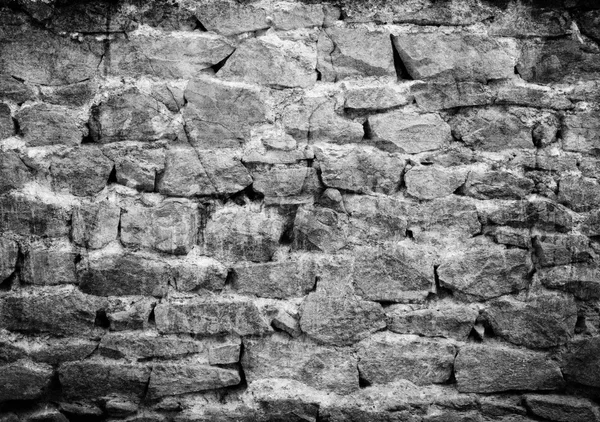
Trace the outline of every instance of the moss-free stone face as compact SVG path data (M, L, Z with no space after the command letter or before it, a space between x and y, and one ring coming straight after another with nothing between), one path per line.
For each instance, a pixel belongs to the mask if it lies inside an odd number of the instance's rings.
M1 366L4 381L0 387L0 402L16 400L33 400L38 398L46 391L50 384L53 373L52 366L45 364L37 364L27 360L21 360L16 362Z

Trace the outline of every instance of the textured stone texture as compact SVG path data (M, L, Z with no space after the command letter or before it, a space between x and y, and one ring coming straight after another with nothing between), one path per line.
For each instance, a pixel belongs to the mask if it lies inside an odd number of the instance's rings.
M0 2L0 421L220 422L315 421L330 422L471 422L598 421L600 308L600 158L600 7L594 0L368 0L118 0L17 0Z

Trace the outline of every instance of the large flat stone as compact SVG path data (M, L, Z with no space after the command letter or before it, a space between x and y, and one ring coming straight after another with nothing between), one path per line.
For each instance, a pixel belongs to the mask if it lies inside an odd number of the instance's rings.
M249 207L227 206L215 211L207 222L204 232L204 249L205 253L223 261L247 260L257 262L263 262L270 261L278 246L285 227L285 219L275 210L254 211Z
M322 29L317 43L318 55L318 61L317 68L321 74L323 81L332 82L344 79L371 76L386 76L395 77L396 73L393 58L393 50L389 32L382 30L371 30L359 27L355 28L335 27Z
M398 151L412 154L439 149L452 139L450 126L436 114L415 114L399 110L370 116L368 120L375 145L382 149L392 151Z
M325 186L361 193L368 193L375 192L389 194L396 192L400 186L400 182L405 163L404 159L396 153L386 153L370 146L338 145L322 144L315 147L315 154L321 170L321 177Z
M416 166L411 168L405 173L404 178L407 190L407 193L419 199L427 200L444 197L453 194L460 186L464 184L467 177L467 170L459 168L457 169L443 167L434 165L429 166Z
M595 210L600 204L600 184L596 179L585 177L580 177L572 175L566 175L560 179L559 185L558 198L559 202L578 212L585 212Z
M193 146L205 149L211 149L218 145L222 147L238 147L242 141L249 139L251 126L266 121L266 108L259 89L241 83L221 81L217 79L204 78L191 80L184 91L185 98L188 102L182 112L186 126L186 132L189 140Z
M404 380L408 380L418 385L439 384L447 382L451 377L456 350L456 346L451 341L441 340L425 339L415 335L402 335L385 332L375 334L358 345L358 355L359 361L358 366L361 378L371 384L381 384Z
M279 261L260 263L238 263L233 268L233 275L232 286L238 293L255 295L259 297L280 298L302 297L315 287L317 274L315 259L311 255L297 253L289 256Z
M342 394L351 392L358 389L359 385L357 365L357 359L349 349L337 349L332 347L319 345L304 339L290 339L287 335L275 334L269 337L244 339L244 348L245 352L242 358L242 365L249 382L273 377L274 373L279 378L285 378L299 381L307 385L321 390L338 392Z
M142 204L135 204L124 208L121 218L121 241L125 245L151 248L163 252L179 255L188 253L197 241L200 215L197 204L184 199L165 199L153 206L146 206Z
M520 249L507 249L499 245L489 244L475 245L465 250L453 252L444 256L438 270L441 287L446 287L457 293L478 300L484 300L525 289L528 285L528 275L532 268L531 258L528 251Z
M226 334L233 333L240 335L259 335L268 332L270 328L253 302L243 299L232 299L217 297L213 298L202 298L174 299L162 302L155 307L156 328L161 333L182 333L206 335Z
M118 38L111 42L111 55L109 73L121 77L125 75L137 77L148 75L165 79L190 79L226 58L234 51L234 47L226 38L210 33L196 31L194 32L164 33L159 36L133 33L126 38Z
M543 353L511 348L506 346L486 344L478 345L473 345L462 346L455 360L455 373L458 391L463 392L488 393L515 390L554 390L563 387L564 381L558 363L550 359Z
M306 88L314 85L317 79L317 54L315 46L301 41L293 41L281 39L273 32L258 38L250 38L238 46L233 54L227 60L225 64L217 74L221 78L268 86L276 88Z
M507 79L513 76L516 59L494 39L484 35L461 34L421 33L419 34L406 34L396 35L392 37L395 46L402 61L408 72L413 79L433 79L465 81L470 80L485 82L496 79Z
M82 121L78 117L76 111L65 107L46 104L38 104L30 106L25 106L18 111L15 116L24 140L28 146L43 146L61 144L72 146L79 145L87 132Z
M105 156L97 146L86 145L81 147L68 150L63 153L51 156L50 172L52 179L52 184L56 190L69 192L77 196L91 196L97 194L107 185L110 174L115 164Z
M16 400L31 400L38 399L46 390L49 386L53 375L53 370L51 366L46 364L39 364L26 360L21 360L16 362L0 366L2 373L3 381L0 386L0 402Z
M386 327L385 316L380 304L363 300L353 296L335 296L317 292L308 295L302 304L300 322L301 330L317 341L328 344L341 346L353 344L367 337L372 333Z
M553 395L544 395L530 394L525 396L525 403L534 415L548 420L560 422L595 422L600 421L600 410L598 406L591 401L583 398L569 396Z
M541 268L536 272L535 277L546 287L552 289L557 289L571 293L577 298L583 300L591 300L600 299L600 270L595 265L580 264L576 265L565 265L547 268Z
M562 129L563 137L563 143L565 150L570 151L586 153L595 153L600 146L600 123L598 123L598 113L591 111L590 112L574 114L568 114L564 117Z
M116 203L106 200L102 200L95 202L82 201L76 205L73 210L72 227L72 238L75 243L80 246L84 246L91 249L97 249L105 246L116 239L118 235L118 229L121 213L121 209Z
M162 397L222 388L239 384L241 380L240 376L237 370L216 367L188 362L180 363L158 363L153 365L148 388L148 396L152 399L157 399Z
M102 144L125 141L136 141L145 142L161 140L174 140L181 126L166 106L150 96L142 93L136 89L131 89L123 92L113 94L97 105L92 106L89 123L90 133L94 141Z
M563 360L561 368L567 380L571 380L584 385L594 387L600 387L600 358L597 352L600 345L600 337L590 337L586 338L580 338L568 345L568 350L563 356Z
M36 241L32 242L24 248L24 258L23 267L21 270L21 281L26 284L43 285L73 284L77 283L76 262L80 255L80 251L74 247L68 240L60 240L52 242Z
M150 366L145 366L139 364L95 358L96 359L68 362L59 367L58 373L64 396L69 399L96 399L115 394L122 395L138 402L142 396L147 386L151 370Z
M47 333L57 335L84 335L93 333L96 328L95 324L97 311L105 309L107 304L105 299L86 295L71 286L59 287L52 286L42 288L22 290L8 293L0 299L0 326L9 330L22 331L37 333Z
M577 320L577 307L574 300L570 295L554 293L531 295L527 300L521 301L510 296L504 297L488 302L484 313L495 334L500 336L512 343L532 348L547 348L565 344L574 334L575 325Z

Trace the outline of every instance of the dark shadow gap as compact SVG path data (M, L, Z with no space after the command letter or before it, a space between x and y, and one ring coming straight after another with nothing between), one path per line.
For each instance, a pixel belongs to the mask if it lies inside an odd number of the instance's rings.
M402 60L394 44L394 40L393 35L390 35L390 39L392 47L393 53L393 58L395 70L396 70L397 80L415 80L410 74L408 70Z

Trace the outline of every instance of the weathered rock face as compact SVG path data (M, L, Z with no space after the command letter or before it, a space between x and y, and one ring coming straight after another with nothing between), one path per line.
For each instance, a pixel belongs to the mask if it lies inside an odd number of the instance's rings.
M600 6L594 0L407 0L387 1L333 0L13 0L0 2L0 421L223 422L311 421L316 422L599 421L600 366L600 48Z

